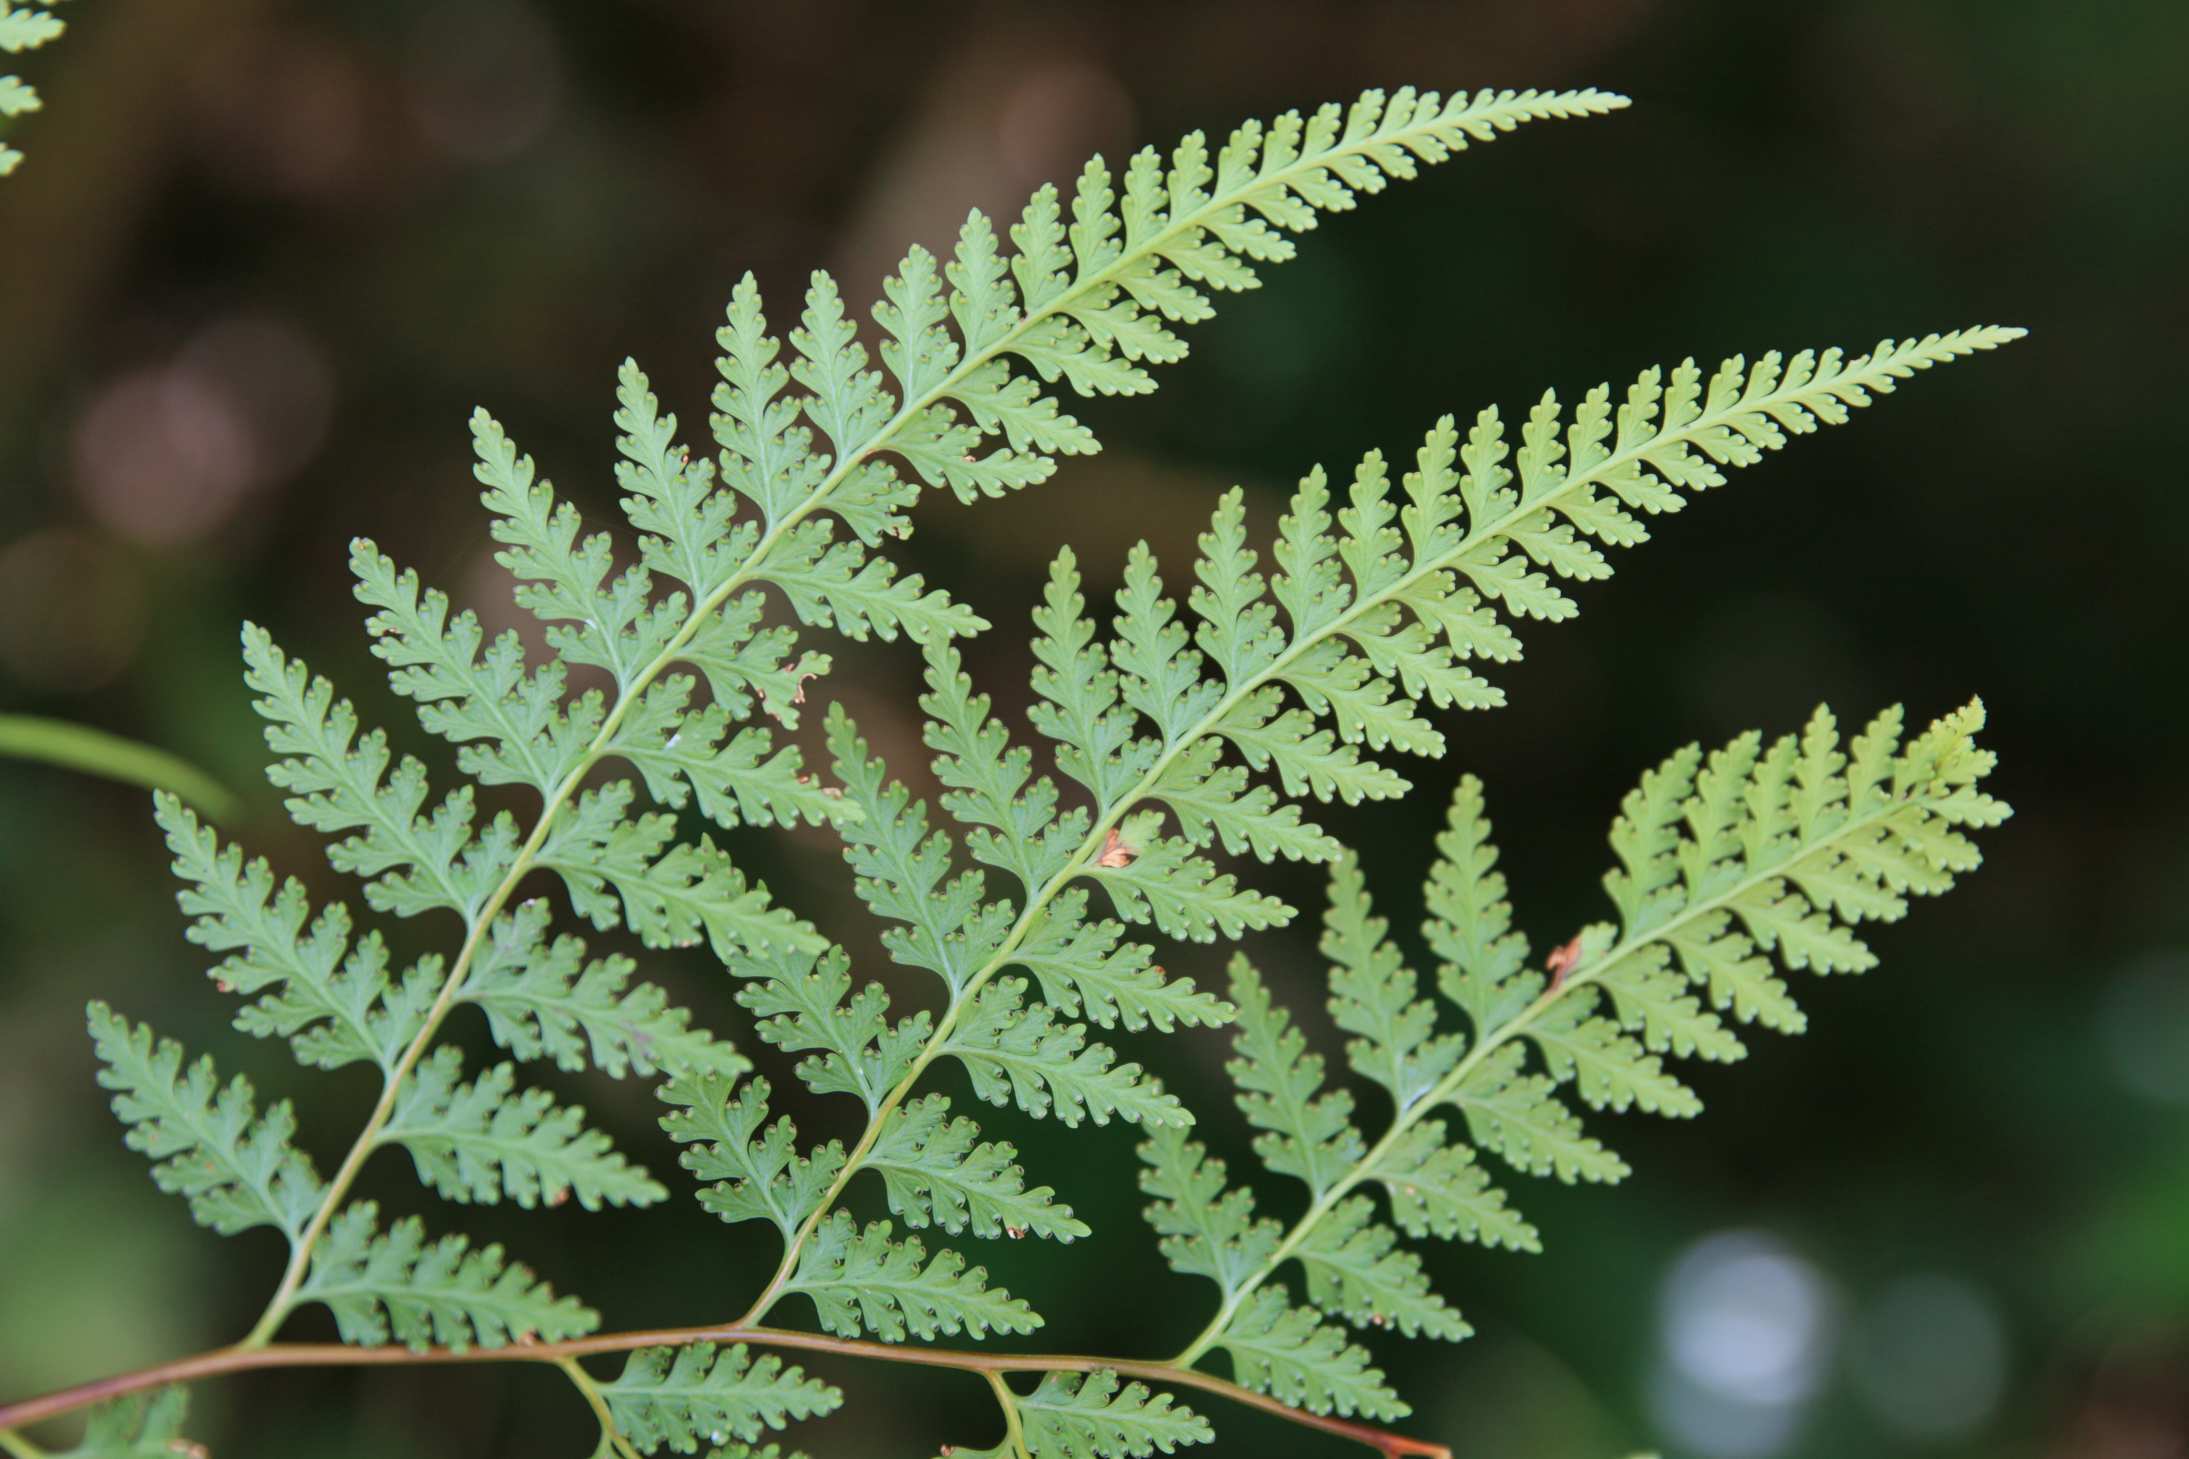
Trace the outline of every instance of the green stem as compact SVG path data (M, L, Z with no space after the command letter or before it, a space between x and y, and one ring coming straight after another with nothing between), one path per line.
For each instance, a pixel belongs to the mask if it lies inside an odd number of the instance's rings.
M1477 1042L1443 1079L1395 1116L1390 1128L1345 1175L1311 1205L1262 1264L1226 1299L1213 1321L1170 1362L1182 1368L1190 1366L1215 1345L1243 1302L1293 1257L1323 1219L1356 1188L1427 1111L1456 1100L1470 1075L1495 1051L1521 1035L1558 1001L1583 987L1594 985L1628 958L1649 945L1667 940L1681 926L1723 910L1765 881L1784 876L1793 864L1908 807L1905 801L1888 801L1884 806L1850 820L1815 841L1797 845L1786 857L1744 878L1643 935L1625 938L1590 966L1573 970L1563 983L1549 988L1510 1020Z
M236 798L207 773L168 752L83 725L57 719L12 714L0 716L0 757L38 762L147 788L169 790L200 808L214 821L232 821L238 812Z
M634 1447L620 1434L603 1394L575 1357L560 1359L556 1365L579 1391L599 1422L602 1438L601 1451L614 1453L628 1459L641 1459Z
M0 1451L14 1459L47 1459L46 1452L29 1442L11 1429L0 1428Z
M1001 1373L990 1371L985 1375L1005 1418L1008 1444L1015 1459L1032 1459L1025 1438L1020 1414L1015 1396Z

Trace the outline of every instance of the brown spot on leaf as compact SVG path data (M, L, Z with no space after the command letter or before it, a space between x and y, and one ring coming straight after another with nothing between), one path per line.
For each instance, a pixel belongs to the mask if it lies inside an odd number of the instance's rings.
M1113 827L1106 832L1103 846L1095 861L1096 866L1107 868L1123 868L1132 865L1140 854L1138 849L1125 843L1117 829Z

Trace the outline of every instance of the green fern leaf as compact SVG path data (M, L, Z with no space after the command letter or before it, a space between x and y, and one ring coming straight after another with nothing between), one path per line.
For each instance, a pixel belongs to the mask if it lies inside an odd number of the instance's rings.
M940 1250L930 1259L919 1239L893 1240L890 1222L875 1222L861 1229L850 1214L838 1209L815 1229L786 1288L810 1296L825 1331L851 1338L869 1330L888 1342L902 1342L908 1334L924 1339L962 1331L975 1340L990 1331L1018 1334L1033 1331L1042 1321L1023 1300L986 1285L984 1269L968 1266L956 1252Z
M1312 1308L1292 1306L1281 1292L1266 1287L1253 1294L1224 1328L1215 1342L1232 1356L1236 1381L1254 1391L1267 1393L1292 1406L1319 1414L1358 1415L1367 1419L1398 1420L1410 1412L1363 1349L1348 1341L1341 1329L1320 1322Z
M678 1348L643 1348L632 1351L617 1379L598 1386L621 1436L645 1453L665 1448L678 1453L695 1453L703 1442L719 1444L731 1436L748 1443L793 1421L825 1415L841 1405L841 1391L768 1353L753 1357L742 1343L727 1347L698 1343Z
M239 848L227 846L170 792L155 794L155 818L165 833L176 876L187 884L177 901L191 921L188 939L226 957L208 974L218 986L251 1000L237 1014L235 1027L254 1036L288 1038L300 1062L329 1069L364 1060L390 1071L419 1029L442 980L440 960L428 957L408 970L399 984L388 977L386 948L376 932L353 941L351 914L342 904L330 904L314 917L302 883L287 878L276 893L273 871L263 858L246 863Z
M983 1142L974 1120L949 1116L949 1100L940 1094L913 1098L889 1117L865 1165L883 1175L891 1210L913 1228L936 1225L955 1235L969 1228L981 1236L1033 1234L1065 1242L1091 1234L1089 1226L1075 1218L1069 1206L1054 1201L1050 1186L1026 1187L1015 1148L1007 1142Z
M1221 1288L1227 1307L1235 1293L1272 1258L1284 1234L1275 1220L1255 1218L1253 1193L1245 1188L1227 1188L1225 1162L1208 1156L1203 1145L1188 1140L1183 1126L1155 1127L1137 1151L1146 1168L1140 1173L1141 1190L1153 1199L1144 1214L1161 1239L1160 1248L1168 1263L1181 1273L1208 1277Z
M738 993L738 1002L757 1016L756 1031L763 1040L789 1053L810 1053L796 1068L801 1079L818 1093L845 1093L860 1097L872 1114L907 1071L932 1033L932 1019L925 1010L891 1024L887 992L877 983L862 984L854 994L847 953L832 946L820 957L784 954L742 962L736 970L748 979Z
M1387 938L1387 922L1375 916L1358 860L1348 853L1333 868L1320 952L1331 963L1329 1008L1339 1029L1357 1035L1346 1046L1352 1068L1386 1088L1399 1111L1409 1110L1429 1093L1456 1064L1464 1049L1463 1038L1436 1034L1437 1010L1431 1001L1416 997L1419 981Z
M1448 1139L1445 1122L1430 1117L1410 1125L1365 1166L1364 1177L1385 1187L1394 1220L1409 1236L1467 1240L1533 1254L1541 1250L1538 1231L1509 1205L1506 1193L1494 1185L1468 1144Z
M1517 1043L1501 1045L1462 1079L1454 1097L1479 1145L1497 1152L1517 1168L1532 1174L1555 1175L1561 1180L1616 1183L1631 1173L1625 1162L1596 1139L1584 1133L1579 1119L1557 1094L1557 1080L1525 1069L1525 1049Z
M312 677L304 663L287 657L263 630L247 623L242 631L247 685L260 696L253 706L270 722L265 737L279 759L267 773L276 786L290 793L286 807L301 826L344 838L329 846L329 859L338 869L366 878L367 901L375 910L408 916L441 907L469 919L513 864L518 837L513 817L499 815L478 839L473 836L473 795L466 785L423 814L429 794L424 766L410 757L395 762L383 731L360 732L358 716L347 700L336 700L328 680Z
M0 51L12 54L34 50L58 38L66 29L65 22L46 8L24 4L0 3ZM42 110L42 102L38 92L18 75L0 76L0 119L10 119ZM13 173L23 159L22 151L0 142L0 178Z
M711 1183L698 1194L701 1205L729 1223L761 1218L775 1225L787 1241L816 1210L845 1164L845 1153L835 1141L821 1147L810 1157L798 1154L795 1127L787 1117L768 1122L769 1081L756 1076L739 1088L734 1077L711 1073L688 1073L667 1081L658 1096L673 1109L660 1122L672 1140L686 1147L679 1162L699 1180Z
M1545 982L1541 974L1525 969L1529 945L1524 935L1513 930L1504 874L1496 869L1497 850L1489 841L1492 827L1484 813L1481 781L1470 775L1461 778L1450 806L1446 828L1437 838L1438 857L1432 866L1424 893L1429 916L1422 930L1429 947L1443 961L1437 977L1442 993L1464 1011L1479 1034L1501 1027L1539 995Z
M445 1046L420 1063L400 1088L389 1120L380 1133L383 1142L402 1146L412 1155L421 1181L446 1199L461 1202L496 1202L506 1197L521 1206L558 1205L572 1196L588 1211L611 1205L649 1205L667 1197L663 1187L613 1149L607 1134L584 1127L582 1108L559 1106L544 1089L516 1090L513 1064L501 1063L469 1083L462 1083L462 1052Z
M1182 1105L1134 1063L1117 1064L1115 1052L1104 1044L1087 1040L1084 1026L1059 1018L1047 1004L1025 1004L1026 981L1004 976L983 987L941 1049L966 1066L976 1095L994 1104L1014 1103L1028 1114L1053 1117L1070 1127L1089 1117L1099 1126L1114 1116L1149 1126L1192 1122Z
M258 1114L251 1085L241 1075L222 1085L209 1055L184 1068L185 1053L178 1041L156 1038L149 1025L134 1025L96 1000L87 1006L87 1022L100 1063L99 1084L114 1093L113 1110L127 1131L125 1143L154 1162L152 1174L161 1190L184 1197L196 1222L228 1236L263 1225L280 1230L294 1242L313 1217L324 1186L307 1157L291 1144L296 1126L292 1107L284 1100Z
M764 884L748 882L706 835L695 843L675 843L675 818L664 813L625 814L635 794L629 781L616 781L581 794L541 845L536 862L561 874L575 909L604 931L626 924L649 948L694 946L703 935L725 963L743 954L783 948L817 951L824 945L818 933L787 910L772 905Z
M593 1067L612 1077L688 1072L735 1078L750 1068L750 1062L703 1029L692 1027L689 1011L668 1005L667 994L655 984L630 982L635 965L623 956L587 961L583 942L570 935L549 939L550 912L545 902L529 899L496 919L458 996L486 1012L494 1040L519 1060L546 1058L568 1072Z
M1234 1009L1184 978L1172 979L1152 961L1154 949L1147 944L1124 941L1124 926L1113 920L1088 921L1088 900L1085 890L1071 887L1055 896L1013 957L1035 977L1046 1003L1068 1017L1082 1014L1104 1029L1121 1024L1134 1031L1150 1025L1166 1033L1178 1025L1210 1027L1230 1022Z
M689 704L696 683L689 675L669 675L650 686L615 731L608 748L638 768L651 798L674 810L693 800L700 812L719 826L823 824L846 814L845 803L803 771L801 753L795 745L778 749L766 728L748 726L732 733L730 708L717 701L694 711Z
M1153 1392L1142 1382L1123 1382L1114 1371L1100 1370L1088 1373L1047 1372L1033 1393L1013 1396L1023 1424L1026 1447L1034 1459L1135 1459L1213 1440L1213 1432L1205 1419L1165 1393Z
M1357 1326L1375 1328L1394 1326L1408 1336L1423 1335L1456 1342L1472 1334L1472 1328L1431 1287L1419 1256L1399 1247L1398 1233L1373 1217L1374 1203L1369 1197L1355 1196L1338 1203L1314 1228L1299 1250L1310 1301L1317 1307L1342 1316Z
M376 1203L364 1200L344 1208L328 1225L297 1298L301 1302L319 1302L330 1308L343 1341L368 1346L393 1340L418 1350L430 1346L498 1348L520 1341L561 1341L580 1336L597 1328L599 1315L571 1297L559 1297L524 1266L508 1262L499 1244L474 1248L467 1237L451 1235L429 1243L420 1220L405 1217L381 1234Z
M129 1394L98 1405L91 1410L81 1442L65 1451L54 1451L50 1459L174 1459L178 1456L203 1456L206 1451L181 1436L188 1405L187 1390L179 1386L168 1386L146 1392Z
M985 878L976 870L956 872L955 842L946 830L930 830L925 802L913 801L904 785L889 780L883 762L868 755L866 744L840 706L831 705L826 721L834 771L859 816L839 829L859 896L879 918L899 924L884 930L882 941L892 958L902 965L927 969L942 978L954 999L1001 942L1016 912L1008 903L985 901Z
M1225 1067L1239 1090L1237 1101L1249 1124L1264 1132L1254 1140L1255 1154L1269 1170L1302 1180L1319 1200L1363 1154L1366 1146L1352 1121L1353 1097L1341 1088L1324 1094L1322 1058L1307 1051L1306 1038L1274 1004L1258 973L1243 955L1235 955L1230 968L1232 1000L1237 1004L1239 1033L1232 1044L1238 1056Z

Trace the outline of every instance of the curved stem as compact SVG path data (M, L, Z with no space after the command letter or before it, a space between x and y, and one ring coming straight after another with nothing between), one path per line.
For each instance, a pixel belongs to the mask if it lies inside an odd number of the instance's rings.
M556 1363L584 1398L599 1423L602 1437L601 1450L622 1456L626 1459L641 1459L634 1447L621 1434L600 1390L575 1357L567 1357Z
M1016 1398L1000 1372L989 1371L985 1375L1006 1421L1006 1440L1015 1459L1031 1459Z
M734 1343L984 1374L1112 1371L1124 1376L1187 1387L1376 1449L1387 1456L1452 1459L1449 1448L1356 1422L1304 1412L1211 1374L1156 1362L1074 1354L1003 1354L893 1345L755 1325L738 1324L602 1334L566 1342L479 1349L360 1347L334 1343L290 1343L218 1349L0 1407L0 1433L127 1394L171 1383L270 1369L526 1362L554 1366L586 1356L703 1342Z
M46 1459L46 1452L32 1444L10 1429L0 1427L0 1451L14 1459Z
M1642 948L1667 939L1681 926L1721 911L1761 883L1784 875L1792 864L1841 839L1860 832L1906 808L1906 802L1891 801L1863 816L1853 817L1817 840L1797 845L1788 855L1736 882L1714 896L1683 909L1680 914L1641 935L1625 938L1590 966L1574 970L1563 983L1550 987L1503 1025L1478 1041L1442 1080L1395 1116L1390 1128L1346 1174L1311 1205L1262 1264L1224 1302L1215 1318L1172 1362L1184 1367L1198 1360L1219 1338L1243 1302L1293 1257L1323 1219L1356 1188L1427 1111L1455 1100L1468 1078L1487 1057L1522 1034L1552 1006L1581 987L1591 986Z

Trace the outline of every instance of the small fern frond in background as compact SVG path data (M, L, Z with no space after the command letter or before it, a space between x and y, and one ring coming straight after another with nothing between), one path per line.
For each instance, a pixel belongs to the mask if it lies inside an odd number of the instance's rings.
M1538 1238L1480 1162L1488 1152L1524 1174L1615 1182L1627 1166L1584 1127L1574 1106L1692 1116L1701 1102L1666 1066L1673 1056L1729 1062L1745 1052L1728 1019L1799 1032L1802 1020L1778 971L1862 972L1876 961L1854 927L1905 915L1909 896L1940 894L1981 859L1968 833L2003 822L2008 808L1980 788L1994 757L1974 744L1983 710L1973 703L1904 741L1900 711L1888 710L1845 745L1829 710L1768 746L1754 733L1706 756L1692 746L1673 755L1626 798L1611 838L1622 864L1605 879L1621 922L1590 925L1534 969L1512 921L1478 781L1461 780L1428 882L1425 940L1440 960L1433 983L1466 1026L1442 1030L1443 1011L1393 945L1351 858L1336 867L1324 926L1332 1018L1348 1033L1351 1068L1381 1087L1389 1122L1372 1141L1244 959L1234 962L1232 993L1242 1012L1232 1075L1263 1164L1306 1185L1311 1205L1289 1229L1255 1216L1253 1197L1183 1135L1165 1132L1143 1145L1148 1212L1172 1267L1218 1284L1219 1314L1177 1361L1188 1366L1216 1348L1229 1353L1239 1382L1313 1411L1390 1418L1406 1410L1340 1324L1456 1340L1470 1330L1431 1285L1400 1233L1537 1250ZM1278 1274L1297 1262L1305 1295L1287 1290Z
M60 37L67 25L52 9L60 0L46 0L38 5L16 3L12 0L0 0L0 52L13 55L35 50ZM17 74L0 76L0 126L12 127L13 119L41 110L42 102L37 90ZM0 177L12 173L23 160L23 153L0 139Z

